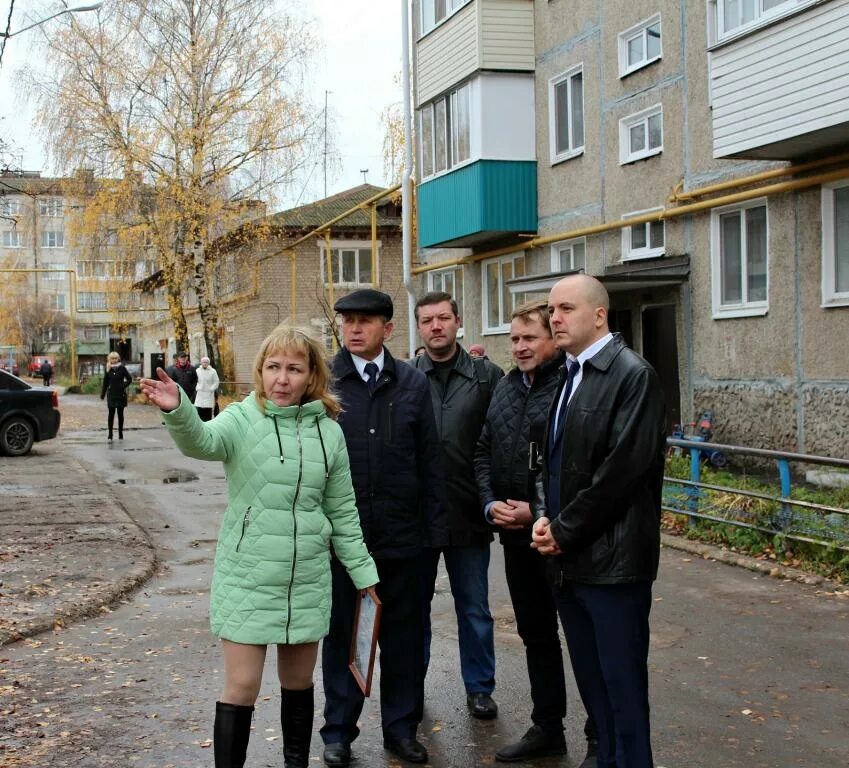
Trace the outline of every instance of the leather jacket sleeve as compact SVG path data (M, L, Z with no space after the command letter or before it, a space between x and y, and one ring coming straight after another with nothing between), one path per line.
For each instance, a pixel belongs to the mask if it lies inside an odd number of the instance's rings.
M662 391L655 372L651 368L645 367L632 373L623 384L607 439L607 453L594 470L589 485L578 492L567 506L563 508L551 524L552 534L564 552L583 546L613 527L628 508L628 499L633 489L650 470L654 469L663 452L665 406Z

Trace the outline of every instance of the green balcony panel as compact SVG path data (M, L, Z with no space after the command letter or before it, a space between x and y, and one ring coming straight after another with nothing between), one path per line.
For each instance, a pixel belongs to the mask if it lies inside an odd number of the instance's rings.
M468 247L517 233L535 233L537 228L537 178L535 161L515 161L481 160L421 184L418 188L419 239L421 247Z

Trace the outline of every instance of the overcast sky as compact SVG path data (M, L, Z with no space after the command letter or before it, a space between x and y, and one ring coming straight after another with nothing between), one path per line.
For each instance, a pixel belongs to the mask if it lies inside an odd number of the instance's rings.
M314 22L315 34L324 44L316 53L311 85L313 102L320 108L328 91L329 114L334 120L338 151L342 167L327 181L327 193L332 194L364 182L361 169L368 169L367 182L378 185L386 184L383 172L381 111L389 104L400 101L400 90L392 81L400 70L401 42L401 0L294 0ZM33 30L8 39L0 72L0 134L21 147L23 169L51 174L38 138L32 130L25 96L14 91L15 69L25 63L40 30ZM63 6L60 0L15 0L12 32L32 20L42 19ZM324 195L323 173L320 161L305 188L297 191L291 204L308 202ZM0 0L0 24L4 30L11 0ZM291 7L293 0L276 0ZM69 0L68 5L81 4L81 0Z

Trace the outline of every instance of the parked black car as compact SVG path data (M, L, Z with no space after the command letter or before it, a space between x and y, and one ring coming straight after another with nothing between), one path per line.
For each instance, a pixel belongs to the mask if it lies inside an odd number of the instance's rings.
M34 387L6 371L0 370L0 453L10 456L22 456L29 452L34 442L54 438L58 432L60 423L60 413L58 409L58 396L55 390L41 387Z

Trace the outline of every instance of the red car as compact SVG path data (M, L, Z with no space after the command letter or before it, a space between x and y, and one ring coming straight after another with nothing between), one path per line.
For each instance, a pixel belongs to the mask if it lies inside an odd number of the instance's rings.
M30 363L28 365L28 375L31 377L38 377L40 374L40 367L45 358L50 364L55 371L55 358L53 354L41 354L32 356Z
M0 358L0 369L11 373L16 376L19 376L19 367L17 362L12 361L11 372L9 365L9 360Z

